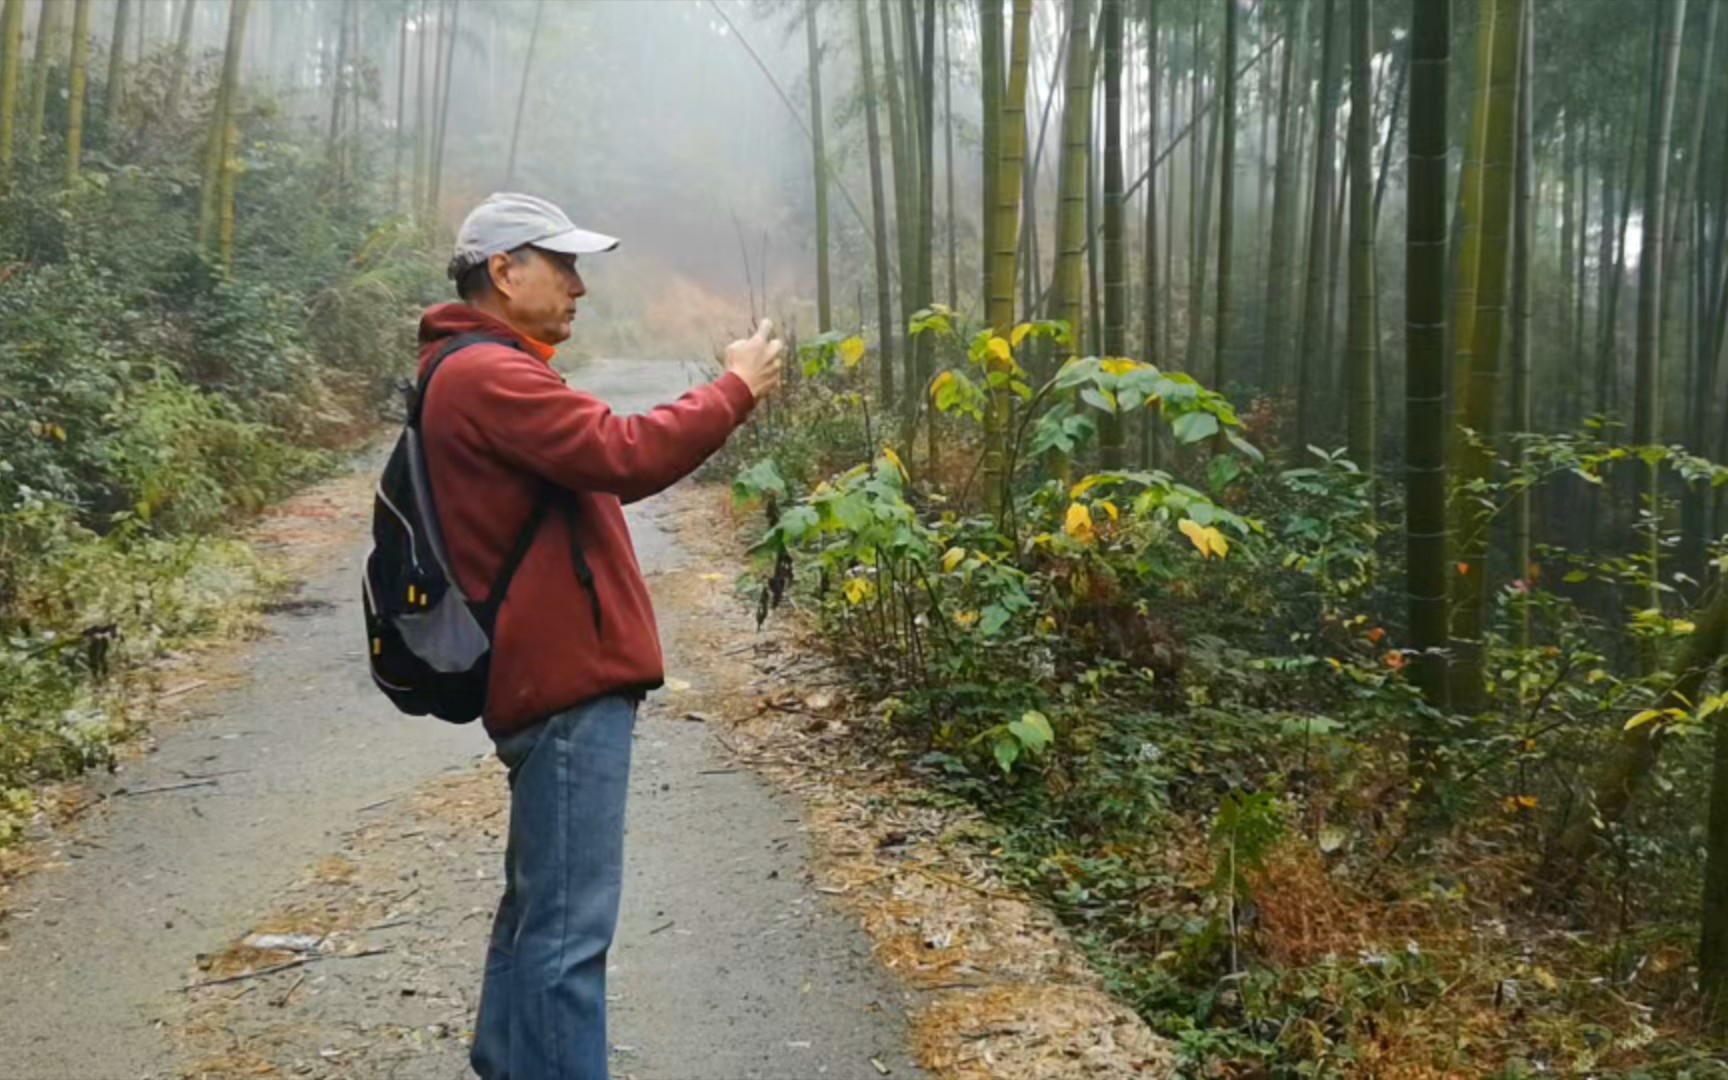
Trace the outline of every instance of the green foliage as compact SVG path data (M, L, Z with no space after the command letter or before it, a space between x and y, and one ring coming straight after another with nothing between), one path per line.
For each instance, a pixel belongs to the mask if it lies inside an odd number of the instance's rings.
M271 584L231 533L237 522L329 468L370 424L388 389L413 364L416 309L439 292L423 233L383 210L378 187L365 179L337 189L320 150L307 151L304 132L257 94L242 119L243 174L238 188L236 263L231 277L199 258L194 245L208 70L189 69L179 115L136 116L137 126L110 136L77 183L66 190L58 165L25 175L0 196L0 841L30 812L29 787L108 761L111 743L145 713L153 661L175 644L233 630ZM134 72L134 97L140 110L161 106L166 73L152 63Z
M1411 655L1399 643L1395 500L1342 454L1315 448L1293 465L1263 461L1230 402L1191 379L1121 358L1078 358L1037 386L1017 360L1029 337L1059 337L1060 324L1029 324L1008 337L966 331L955 314L937 307L914 316L914 332L937 335L954 361L925 388L944 441L976 453L1002 390L1014 403L1006 450L1013 495L1000 516L979 505L972 481L880 442L828 471L797 473L771 445L736 476L735 496L769 509L756 556L795 604L809 612L885 715L885 730L926 777L985 812L1003 869L1062 915L1112 987L1171 1038L1185 1075L1367 1075L1388 1062L1448 1060L1454 1073L1521 1075L1519 1060L1592 1068L1603 1076L1661 1044L1680 1062L1694 1057L1596 988L1626 976L1633 945L1523 938L1518 956L1482 932L1484 913L1515 920L1535 892L1545 831L1630 723L1673 735L1654 783L1661 798L1613 834L1615 857L1589 886L1654 930L1690 918L1698 886L1697 809L1708 800L1708 730L1728 713L1728 696L1717 691L1679 708L1662 702L1670 680L1658 673L1695 630L1685 616L1633 606L1652 578L1644 544L1582 550L1540 545L1533 566L1501 569L1485 643L1491 710L1470 718L1437 715L1402 677ZM1572 499L1652 460L1687 484L1728 483L1722 468L1675 448L1628 448L1585 434L1520 437L1520 454L1460 491L1500 531L1519 495ZM777 418L795 447L805 426L831 426L850 379L834 336L814 349L797 405ZM1162 468L1099 468L1098 432L1131 414L1157 418L1172 452ZM1521 986L1532 1024L1504 1031L1461 1002L1488 1000ZM1412 776L1406 754L1413 733L1443 731L1431 779ZM1669 573L1660 584L1668 596L1696 591L1697 581ZM1638 1001L1673 1001L1672 978Z

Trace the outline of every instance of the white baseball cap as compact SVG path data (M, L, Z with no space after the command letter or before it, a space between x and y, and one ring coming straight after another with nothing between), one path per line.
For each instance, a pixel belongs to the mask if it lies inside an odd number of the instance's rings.
M561 209L549 201L528 194L501 192L490 195L467 216L458 233L452 266L468 265L527 245L554 252L581 255L611 251L620 244L617 238L578 228Z

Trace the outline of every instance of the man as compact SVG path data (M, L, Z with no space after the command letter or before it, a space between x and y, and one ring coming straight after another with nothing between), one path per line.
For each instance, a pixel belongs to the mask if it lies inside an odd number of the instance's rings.
M461 301L427 310L420 326L422 370L446 339L459 334L487 334L508 343L473 344L447 357L430 386L422 415L426 462L454 577L467 597L484 596L540 499L554 498L573 512L548 514L527 550L496 621L484 722L509 773L511 796L505 888L490 943L471 1062L485 1080L603 1080L608 1076L604 972L620 904L625 803L635 714L642 694L663 683L656 624L620 506L662 490L697 468L780 382L782 347L765 319L752 337L727 347L722 377L642 416L619 417L596 398L569 388L548 365L556 345L568 338L584 288L576 258L616 248L618 240L576 228L558 207L529 195L495 194L464 221L450 267Z

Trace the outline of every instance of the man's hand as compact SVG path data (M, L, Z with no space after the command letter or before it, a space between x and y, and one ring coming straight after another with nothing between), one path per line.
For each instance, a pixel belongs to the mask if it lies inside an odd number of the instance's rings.
M750 338L733 342L724 351L723 365L726 371L737 374L747 385L756 399L760 400L778 389L782 380L782 357L785 342L769 339L773 326L770 320L764 319Z

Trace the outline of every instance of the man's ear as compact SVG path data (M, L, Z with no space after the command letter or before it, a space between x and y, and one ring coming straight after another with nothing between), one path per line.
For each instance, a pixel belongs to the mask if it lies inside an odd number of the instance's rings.
M508 297L513 295L514 284L510 276L517 267L516 261L508 252L491 255L488 260L488 268L494 289L502 295Z

